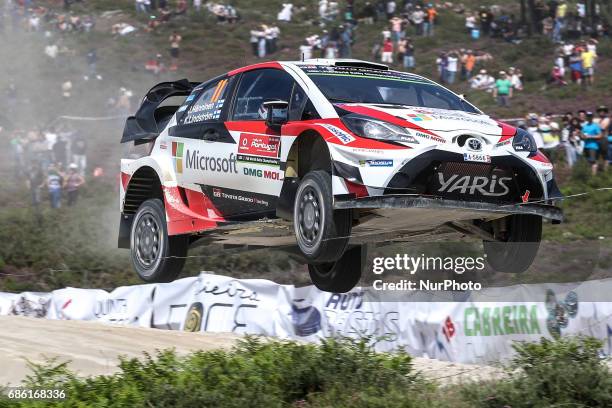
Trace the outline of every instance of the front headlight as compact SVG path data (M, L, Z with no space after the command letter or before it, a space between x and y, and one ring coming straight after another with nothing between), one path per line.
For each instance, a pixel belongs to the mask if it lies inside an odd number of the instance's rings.
M531 154L535 154L538 150L537 145L533 136L526 131L522 129L518 128L516 134L513 139L513 143L512 144L515 151L525 151Z
M408 130L400 126L388 122L372 119L366 117L354 115L347 115L341 118L342 122L354 133L360 136L379 140L403 142L418 144L418 141L410 134Z

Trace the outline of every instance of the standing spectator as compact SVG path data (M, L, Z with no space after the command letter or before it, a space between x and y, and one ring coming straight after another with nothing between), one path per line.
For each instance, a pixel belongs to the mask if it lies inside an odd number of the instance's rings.
M597 170L597 162L600 146L600 140L602 136L601 126L593 121L594 117L593 112L586 112L586 122L582 126L582 136L584 140L584 154L591 166L592 174L596 176Z
M77 164L79 172L83 177L86 173L87 158L86 154L87 146L87 142L85 138L84 139L79 131L74 137L71 143L71 150L73 157L73 163Z
M520 70L513 67L510 67L508 73L509 78L511 82L512 88L517 91L522 91L523 89L522 78L522 74Z
M573 118L571 112L564 117L564 123L561 132L561 141L565 149L566 160L568 167L572 168L577 160L577 153L580 142L580 134L581 128L577 118Z
M416 30L416 35L421 37L424 33L423 26L426 14L425 13L421 8L421 7L417 5L411 15L411 20Z
M406 40L406 44L404 56L404 67L407 69L411 70L415 68L416 64L414 53L415 53L415 49L414 44L412 38L408 37Z
M458 58L456 53L453 52L448 55L447 59L446 70L446 83L450 85L454 84L456 76L458 69Z
M489 9L484 6L480 6L479 17L482 35L489 35L491 30L491 24L493 20L493 15Z
M180 42L182 41L182 37L175 31L173 31L169 38L170 46L170 53L172 60L172 65L177 66L177 61L179 57L180 53Z
M476 58L471 50L468 50L466 55L465 56L464 66L465 70L465 78L463 79L469 80L471 79L473 71L475 67L476 62Z
M346 27L341 26L340 41L340 58L351 58L352 54L352 33L351 28L349 23Z
M593 85L594 79L594 66L596 57L595 53L587 48L584 48L580 56L582 63L582 68L585 85Z
M60 164L67 164L67 143L61 135L58 135L57 139L53 146L53 152L54 162L59 165Z
M290 22L292 18L292 12L293 4L289 3L283 3L283 7L281 11L279 12L277 16L277 20L280 21Z
M608 107L601 105L597 110L598 118L594 120L601 128L602 136L600 142L600 146L599 155L603 161L604 165L604 169L607 170L612 159L612 135L611 120L608 114Z
M437 12L435 6L431 3L429 3L426 10L426 18L424 26L424 35L427 36L432 36L434 33L434 26L437 15Z
M50 165L48 169L46 183L48 191L50 201L52 209L57 209L61 207L61 200L63 180L62 176L58 169L54 166Z
M504 107L509 106L509 99L511 99L513 95L513 90L511 82L507 77L506 71L499 71L499 77L496 81L493 90L493 95L497 100L498 105Z
M258 49L258 45L260 36L262 35L260 31L256 30L250 30L250 42L253 55L253 56L257 57L259 56Z
M569 66L571 73L571 78L574 83L581 84L583 71L582 66L582 57L578 54L577 50L573 50L569 58Z
M468 34L471 35L473 30L476 29L476 18L472 12L466 12L465 23L465 28Z
M30 191L31 195L32 205L36 208L41 202L40 192L45 182L44 174L39 164L31 164L27 177L27 185Z
M446 53L442 52L436 60L436 63L439 76L439 82L444 83L446 79L447 60L447 56Z
M392 40L388 38L384 40L384 42L382 48L381 61L384 63L393 63L393 50L394 48Z
M193 5L197 13L200 13L201 11L202 4L202 0L193 0Z
M67 206L73 206L77 202L79 190L80 188L85 182L84 178L78 173L78 166L72 162L69 167L68 174L66 177L64 184L64 188L67 194Z
M391 19L390 18L391 29L391 33L393 42L397 44L400 40L402 36L402 26L403 20L396 16Z

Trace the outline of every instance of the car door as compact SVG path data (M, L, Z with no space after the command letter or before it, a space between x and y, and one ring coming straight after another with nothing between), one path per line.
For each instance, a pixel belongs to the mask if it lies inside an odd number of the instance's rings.
M260 218L274 215L277 201L283 182L283 173L280 168L282 140L280 129L267 126L265 121L266 113L262 106L263 102L271 100L290 100L294 82L293 78L284 71L276 69L258 69L242 73L235 92L229 119L225 124L235 141L232 152L236 158L236 173L231 174L225 181L220 190L213 192L217 199L221 198L225 201L219 204L225 209L224 213L235 218ZM285 117L287 112L281 112Z
M206 191L205 186L215 186L221 183L225 175L237 172L234 150L234 141L224 124L228 110L227 96L231 95L234 79L225 77L211 82L195 89L177 113L177 125L169 130L169 135L172 139L172 154L179 184L189 189Z

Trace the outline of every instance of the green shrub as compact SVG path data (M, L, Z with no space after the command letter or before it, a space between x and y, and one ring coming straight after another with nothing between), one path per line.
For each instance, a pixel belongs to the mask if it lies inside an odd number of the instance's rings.
M52 361L43 366L32 365L33 371L23 385L27 387L52 387L65 389L68 399L64 401L25 402L20 406L169 407L282 407L298 402L306 404L310 401L330 402L337 398L364 401L378 401L382 407L387 393L404 393L420 384L411 372L411 358L404 351L391 354L374 352L370 339L354 340L326 340L320 346L290 342L267 342L254 337L248 337L230 351L201 351L182 357L169 350L157 352L155 356L145 354L145 359L123 359L118 374L83 379L75 376L62 364ZM5 403L0 396L0 406Z
M600 356L602 343L597 339L584 337L565 337L554 341L543 339L538 343L517 343L513 346L517 354L508 370L509 380L465 386L463 390L464 397L475 407L510 407L514 408L529 407L612 407L612 377L607 366Z

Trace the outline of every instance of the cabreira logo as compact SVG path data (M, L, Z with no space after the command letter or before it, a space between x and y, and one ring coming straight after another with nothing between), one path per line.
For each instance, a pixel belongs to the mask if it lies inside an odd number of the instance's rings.
M509 177L498 177L494 175L490 178L482 176L463 176L453 175L446 180L443 173L438 172L439 183L440 187L438 189L439 192L451 193L456 192L463 194L473 194L478 193L484 196L503 196L509 193L510 189L505 183L513 179Z
M172 157L173 159L175 172L178 174L182 174L183 170L183 152L184 144L180 142L172 142Z
M229 158L213 157L200 155L199 149L191 151L188 149L186 150L185 167L188 169L192 169L206 171L228 173L238 173L237 169L236 158L234 154L230 152Z

